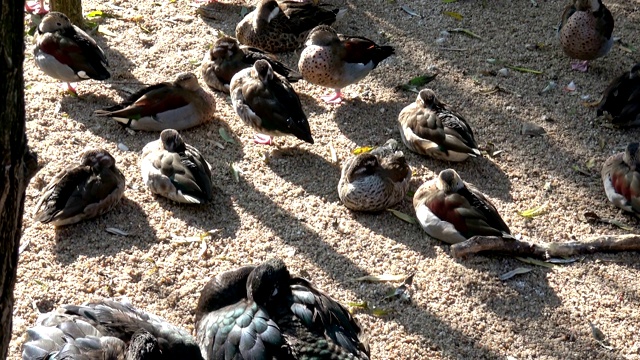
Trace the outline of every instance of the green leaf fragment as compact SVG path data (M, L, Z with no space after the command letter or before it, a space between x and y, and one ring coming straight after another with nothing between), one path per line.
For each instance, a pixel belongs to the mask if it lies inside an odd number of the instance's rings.
M91 19L98 17L102 17L103 16L103 12L99 10L94 10L88 13L87 12L86 18Z
M220 127L219 129L219 133L222 138L227 142L230 143L235 144L235 140L229 135L224 127Z
M437 77L437 73L433 74L429 74L415 77L410 80L409 79L408 85L411 85L416 87L420 86L424 86L432 81Z

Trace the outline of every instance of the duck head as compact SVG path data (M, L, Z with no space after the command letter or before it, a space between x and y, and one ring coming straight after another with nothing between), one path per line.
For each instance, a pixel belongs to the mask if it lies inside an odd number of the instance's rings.
M445 169L439 173L436 185L438 189L447 193L455 192L465 187L464 183L457 172L452 169Z

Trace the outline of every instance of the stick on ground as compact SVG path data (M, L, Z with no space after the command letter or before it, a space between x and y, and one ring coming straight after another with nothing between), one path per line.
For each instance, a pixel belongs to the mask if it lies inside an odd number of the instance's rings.
M578 241L551 243L536 243L508 238L497 237L475 236L464 242L452 245L451 248L451 255L456 258L460 258L484 252L497 253L503 255L530 257L545 259L556 257L570 257L578 255L591 254L599 252L609 252L640 251L640 235L632 234L626 235L607 235L597 236L589 238L584 241Z

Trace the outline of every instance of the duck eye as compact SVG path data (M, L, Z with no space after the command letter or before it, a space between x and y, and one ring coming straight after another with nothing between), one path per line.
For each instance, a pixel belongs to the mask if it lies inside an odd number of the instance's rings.
M61 26L61 22L60 24L58 21L57 26Z

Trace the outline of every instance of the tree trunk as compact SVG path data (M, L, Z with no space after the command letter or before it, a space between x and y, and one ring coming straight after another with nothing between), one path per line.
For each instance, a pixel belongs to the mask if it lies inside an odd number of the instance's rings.
M23 80L24 40L24 0L4 0L0 8L0 105L0 156L0 230L0 358L6 358L11 337L12 317L14 301L13 292L16 280L19 246L24 206L25 191L31 177L35 174L37 167L36 155L28 150L25 131L24 86Z
M50 0L50 7L51 11L61 12L68 16L68 17L73 24L81 28L84 28L84 20L82 12L82 7L81 0Z

